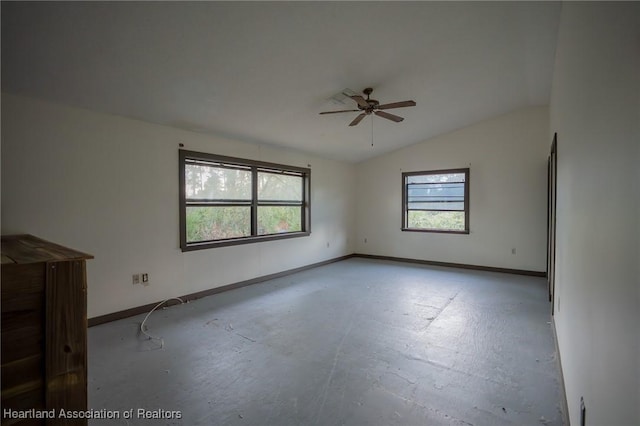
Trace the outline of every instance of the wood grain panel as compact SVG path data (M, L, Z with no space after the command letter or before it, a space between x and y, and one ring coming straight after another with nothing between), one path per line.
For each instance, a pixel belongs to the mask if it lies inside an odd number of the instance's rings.
M85 410L87 406L86 340L87 336L86 295L86 270L84 261L73 261L71 262L48 262L47 267L46 298L46 355L45 359L46 405L47 409ZM53 424L59 425L68 424L66 419L57 419ZM76 420L72 424L80 424Z
M20 411L33 409L38 410L45 410L43 388L39 389L35 389L15 395L9 398L3 398L3 408L9 408ZM39 419L4 419L3 417L2 426L14 425L21 426L44 425L46 421Z
M1 277L2 281L1 294L1 308L4 321L5 314L18 311L42 311L44 306L45 264L36 265L22 264L3 264L1 267Z
M2 387L3 397L10 393L8 389L16 388L25 383L29 383L40 382L39 386L43 388L44 366L44 361L42 353L36 355L20 359L13 362L7 362L3 361L1 368L2 374Z
M15 235L13 236L2 236L1 249L3 255L9 258L14 262L20 264L25 264L41 262L70 260L79 259L93 259L91 255L81 252L29 235Z
M44 343L45 337L43 324L26 325L21 328L8 331L3 330L1 338L2 348L2 364L13 362L23 358L33 356L42 353L44 349Z

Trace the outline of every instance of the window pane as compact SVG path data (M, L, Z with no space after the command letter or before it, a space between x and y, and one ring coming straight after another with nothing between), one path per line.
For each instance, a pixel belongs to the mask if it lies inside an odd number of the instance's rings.
M450 202L423 202L409 203L408 208L410 210L451 210L464 211L464 202Z
M407 190L409 209L461 210L464 210L464 201L465 183L415 183L407 185Z
M233 169L221 167L203 165L185 164L185 175L186 197L190 200L251 200L251 171L244 169Z
M283 174L263 172L258 172L258 199L261 201L302 201L302 177Z
M415 175L407 176L407 183L411 184L414 183L431 183L454 182L465 182L465 173L448 173L446 174L431 174Z
M302 231L301 221L302 207L296 206L260 206L258 209L258 235L274 234L290 232L297 232Z
M446 230L465 231L465 212L448 212L426 211L409 211L407 228L420 229Z
M195 242L244 237L251 235L251 230L250 207L240 206L234 206L230 207L186 207L186 220L187 242Z

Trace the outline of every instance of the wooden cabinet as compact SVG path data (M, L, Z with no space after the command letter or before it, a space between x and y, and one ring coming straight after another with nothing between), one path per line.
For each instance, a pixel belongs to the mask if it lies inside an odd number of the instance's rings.
M58 417L59 410L87 411L87 353L86 260L94 257L29 235L1 236L1 353L2 425L19 425L44 424L51 425L86 424L86 420L71 420ZM55 419L45 420L12 418L6 415L6 409L21 412L32 410L39 412L55 410Z

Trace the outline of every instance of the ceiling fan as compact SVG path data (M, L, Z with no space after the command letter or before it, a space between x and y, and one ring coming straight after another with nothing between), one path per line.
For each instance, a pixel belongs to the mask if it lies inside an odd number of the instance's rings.
M383 118L396 122L400 122L404 120L404 118L381 110L413 106L417 104L412 100L384 104L380 104L378 100L370 99L370 95L374 89L371 88L364 88L363 93L368 97L365 99L359 95L349 95L357 104L358 109L354 109L333 111L320 112L321 115L348 112L355 112L362 111L348 126L355 126L364 118L372 113Z

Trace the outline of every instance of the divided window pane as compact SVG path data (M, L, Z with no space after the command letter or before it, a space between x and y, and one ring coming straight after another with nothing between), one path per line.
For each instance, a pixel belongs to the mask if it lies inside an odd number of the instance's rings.
M262 235L277 234L291 232L298 232L302 231L302 226L301 217L302 208L297 206L258 206L258 234Z
M464 180L459 181L426 183L410 182L414 179L409 178L407 184L407 191L409 207L410 210L447 210L464 211L464 204L465 184Z
M216 240L245 237L251 235L251 208L243 206L239 207L230 206L224 207L191 207L187 206L186 216L187 240L188 243L203 241Z
M274 239L310 235L309 203L310 197L310 173L309 169L180 150L180 243L183 251Z
M453 212L431 211L408 211L408 228L420 229L455 230L464 231L465 227L465 217L464 212Z
M207 200L211 201L218 200L251 200L251 196L252 174L250 169L242 168L232 168L213 165L193 164L186 164L185 168L186 188L186 195L188 199L192 201L199 200Z
M468 183L469 169L456 169L458 170L414 172L403 173L403 218L402 229L409 231L414 230L423 231L469 233L469 226L468 215L469 211L468 192Z
M258 201L268 201L289 202L302 203L303 197L303 179L301 175L297 174L293 175L289 174L269 172L264 172L258 171Z

